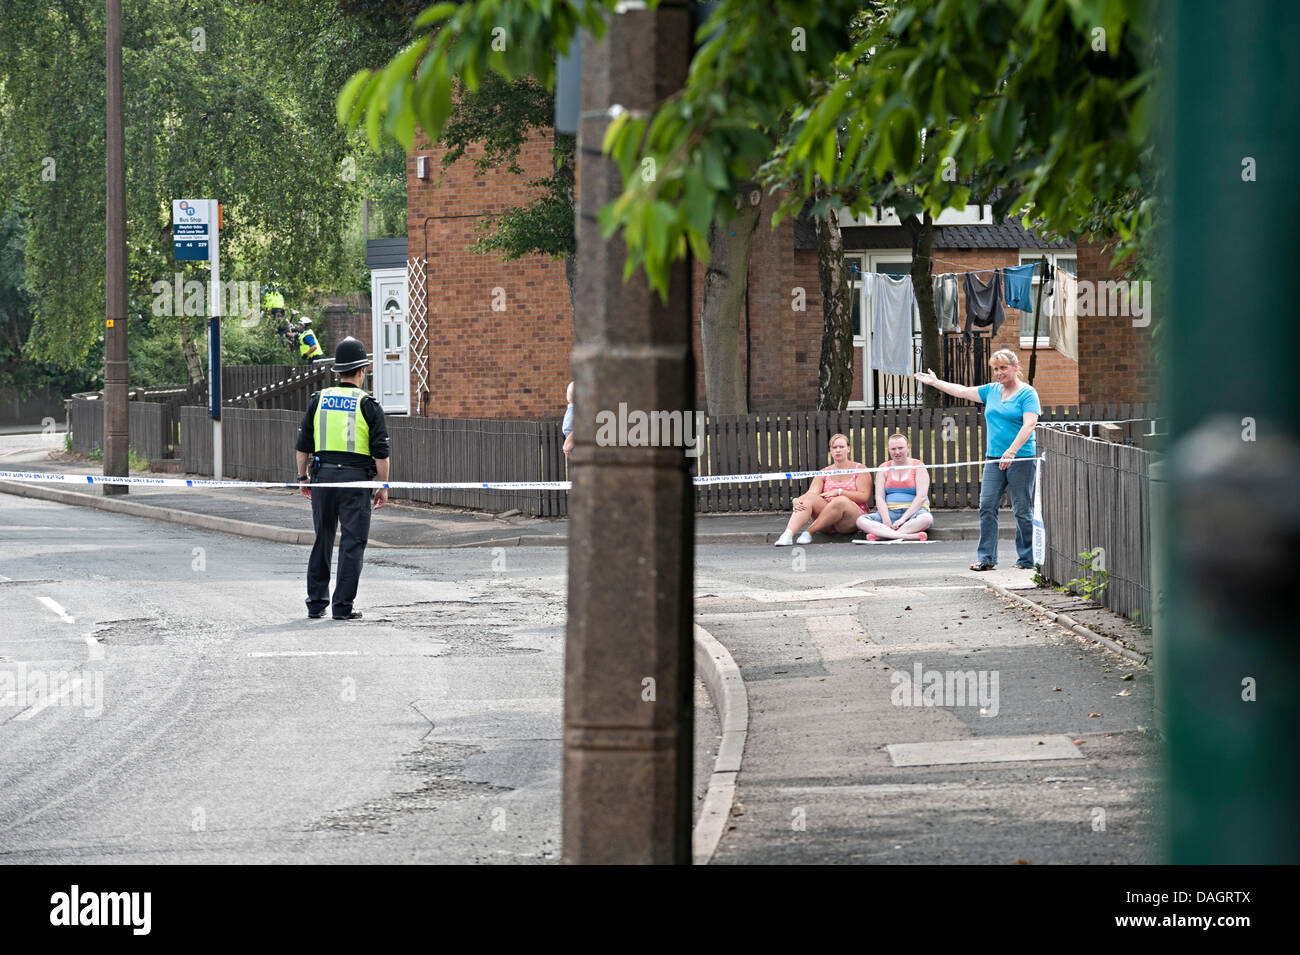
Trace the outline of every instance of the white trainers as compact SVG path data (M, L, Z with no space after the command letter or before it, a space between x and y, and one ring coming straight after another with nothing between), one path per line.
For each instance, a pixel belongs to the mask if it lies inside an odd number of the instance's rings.
M792 546L793 542L793 539L791 531L787 530L774 542L774 546L782 547L787 546Z
M807 531L803 531L796 540L797 544L804 545L812 543L812 537Z

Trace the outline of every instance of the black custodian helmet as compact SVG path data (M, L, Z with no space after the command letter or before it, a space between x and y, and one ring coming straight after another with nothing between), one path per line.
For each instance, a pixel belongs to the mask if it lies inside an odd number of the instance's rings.
M333 370L340 373L354 370L358 368L372 364L368 356L364 345L358 340L352 337L347 337L338 344L335 355Z

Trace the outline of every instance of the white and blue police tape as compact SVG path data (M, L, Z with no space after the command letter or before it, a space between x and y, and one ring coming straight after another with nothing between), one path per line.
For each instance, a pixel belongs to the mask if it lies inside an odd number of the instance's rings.
M167 488L299 488L298 482L268 482L179 478L123 477L53 472L0 471L0 479L23 482L48 482L69 485L120 485ZM571 490L570 481L466 482L353 481L316 484L312 487L427 490L434 489L457 490ZM767 472L746 474L694 476L692 481L697 486L800 480L835 475L874 473L890 470L910 470L910 467L887 466L871 468ZM926 464L928 469L980 466L999 459L990 458L959 462ZM1009 464L1044 460L1044 456L1016 458Z

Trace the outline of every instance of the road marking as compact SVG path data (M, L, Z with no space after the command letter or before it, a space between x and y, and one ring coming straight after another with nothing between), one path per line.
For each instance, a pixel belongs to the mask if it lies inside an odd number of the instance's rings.
M885 746L895 767L1065 759L1084 759L1083 755L1067 735L1058 735L968 739L931 742L889 744Z
M859 600L869 595L864 591L845 588L825 588L794 591L747 590L727 595L728 596L744 596L760 603L787 603L828 600Z
M17 715L15 720L29 720L44 709L49 707L81 687L83 680L77 677L63 685L62 690L57 694L46 698L41 702L28 708Z
M75 618L69 615L63 607L52 599L46 596L41 595L36 598L65 623L75 623Z
M880 648L869 641L865 632L856 616L835 615L808 617L806 621L807 631L824 664L833 671L837 669L835 665L845 661L865 661Z
M782 787L777 791L787 794L878 796L889 796L915 793L954 790L970 790L969 783L960 783L864 784Z
M105 651L104 647L95 637L93 633L84 634L84 639L88 648L88 660L92 661L103 660L105 657Z
M857 611L856 607L843 607L829 608L820 607L816 608L792 608L788 610L740 611L722 611L697 613L694 618L698 621L713 621L717 622L777 619L802 615L825 617L854 615Z
M254 651L246 654L250 657L264 658L279 657L306 657L329 656L355 656L362 655L360 651L350 650L348 651Z

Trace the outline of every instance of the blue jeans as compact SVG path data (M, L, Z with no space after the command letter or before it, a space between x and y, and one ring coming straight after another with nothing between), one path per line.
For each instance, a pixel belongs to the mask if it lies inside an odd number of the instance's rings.
M1013 513L1016 521L1016 536L1017 564L1033 566L1032 537L1032 493L1036 464L1033 458L1025 458L1013 463L1005 470L1000 469L996 459L987 460L983 471L979 509L980 536L977 552L977 562L996 565L998 545L998 509L1005 491L1009 490Z

